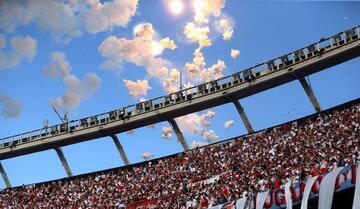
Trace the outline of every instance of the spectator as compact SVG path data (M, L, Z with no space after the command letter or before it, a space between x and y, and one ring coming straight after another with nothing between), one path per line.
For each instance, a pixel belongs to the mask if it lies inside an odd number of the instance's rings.
M101 172L80 177L76 177L39 184L7 189L0 191L0 208L107 208L114 207L132 209L137 208L195 208L206 208L250 195L254 192L264 191L270 188L278 188L290 180L296 182L334 169L338 166L346 166L360 161L359 154L360 146L360 104L354 104L347 107L283 125L251 135L220 143L199 148L174 156L146 162L139 165L117 169L107 172Z

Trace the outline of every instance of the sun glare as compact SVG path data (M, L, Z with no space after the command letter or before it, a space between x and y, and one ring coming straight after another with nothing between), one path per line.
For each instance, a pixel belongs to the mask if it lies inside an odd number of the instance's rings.
M181 12L182 14L182 12L184 8L183 2L180 0L169 0L169 8L172 13L176 15L179 15Z
M152 44L152 52L153 56L156 56L161 54L163 49L161 44L158 42L154 41Z

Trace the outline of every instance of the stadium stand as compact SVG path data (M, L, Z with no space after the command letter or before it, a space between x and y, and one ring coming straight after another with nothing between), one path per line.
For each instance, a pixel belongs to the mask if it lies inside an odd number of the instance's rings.
M295 185L314 176L323 175L340 167L346 166L350 167L350 174L360 160L360 99L356 100L304 118L247 135L162 158L119 168L48 182L0 190L0 208L113 208L188 208L197 209L208 208L237 200L244 197L253 198L254 194L272 190L282 190L287 182L292 181ZM283 197L279 204L285 204Z

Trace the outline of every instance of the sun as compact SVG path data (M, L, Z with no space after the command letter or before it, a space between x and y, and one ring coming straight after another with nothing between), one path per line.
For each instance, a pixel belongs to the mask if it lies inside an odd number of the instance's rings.
M179 15L181 12L182 14L182 12L184 8L183 2L180 0L169 0L169 8L172 14L173 13L175 15Z

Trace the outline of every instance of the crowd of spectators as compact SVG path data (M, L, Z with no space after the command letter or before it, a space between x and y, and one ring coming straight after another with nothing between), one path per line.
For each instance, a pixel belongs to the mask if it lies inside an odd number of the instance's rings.
M356 163L360 160L360 102L301 120L286 124L251 135L216 144L198 148L173 156L147 162L137 165L120 168L106 172L101 172L84 176L54 181L45 184L31 185L7 189L0 191L0 208L108 208L113 207L124 208L147 208L150 204L155 208L184 208L202 209L246 196L250 193L279 187L291 179L294 182L329 171L339 166L344 166Z

